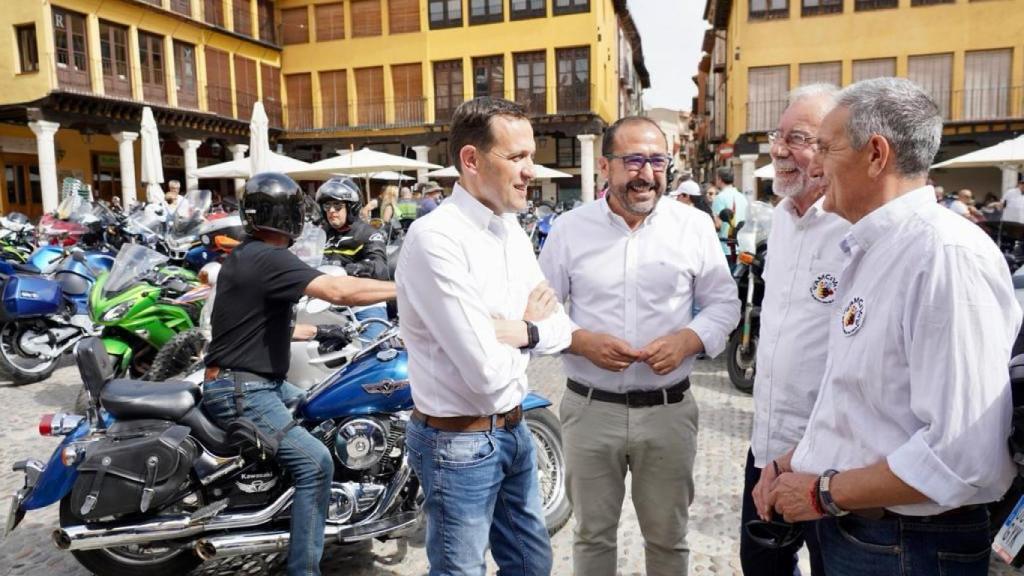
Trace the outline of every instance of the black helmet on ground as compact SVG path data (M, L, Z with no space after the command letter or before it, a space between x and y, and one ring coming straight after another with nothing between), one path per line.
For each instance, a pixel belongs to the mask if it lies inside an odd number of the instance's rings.
M304 204L302 192L298 184L288 176L279 173L268 172L257 174L250 178L246 184L240 203L240 214L246 233L250 235L259 230L266 230L284 234L293 240L301 234L304 222Z
M323 207L324 203L332 201L339 201L346 204L346 224L350 225L358 219L362 205L360 188L353 179L346 177L333 177L320 186L316 194L315 200L320 207L326 220L327 215Z

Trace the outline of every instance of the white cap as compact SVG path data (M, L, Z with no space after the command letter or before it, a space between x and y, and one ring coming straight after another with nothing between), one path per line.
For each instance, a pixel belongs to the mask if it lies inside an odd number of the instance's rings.
M686 180L679 185L676 189L671 191L668 195L674 198L684 194L691 196L701 196L701 192L699 184L693 180Z

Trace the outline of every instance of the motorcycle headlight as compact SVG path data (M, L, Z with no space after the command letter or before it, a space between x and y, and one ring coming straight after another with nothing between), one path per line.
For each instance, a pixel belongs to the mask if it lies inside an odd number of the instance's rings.
M104 322L115 322L121 319L131 308L133 303L131 302L125 302L115 306L104 313L100 319Z

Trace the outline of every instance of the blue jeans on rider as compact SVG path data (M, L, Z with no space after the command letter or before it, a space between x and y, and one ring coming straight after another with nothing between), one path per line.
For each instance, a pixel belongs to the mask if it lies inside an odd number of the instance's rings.
M370 318L376 318L384 320L388 320L386 305L380 304L358 310L355 314L356 319L361 321ZM371 340L375 339L386 330L385 325L374 322L367 326L361 337L365 340Z
M333 475L333 462L331 454L325 445L300 426L295 426L289 430L281 441L276 457L280 465L289 472L294 481L295 491L291 507L291 527L287 571L288 576L317 576L321 574L319 566L324 544L324 531ZM244 397L243 414L265 432L274 436L294 419L284 403L306 393L285 381L265 381L243 383ZM220 427L226 427L237 415L234 396L234 382L226 378L204 383L203 409Z
M982 505L966 511L956 511L944 516L933 516L919 518L889 514L878 520L867 519L852 514L838 518L826 518L818 521L818 532L823 560L829 576L877 576L898 574L908 576L983 576L988 574L990 551L988 535L989 519L987 509Z
M511 431L496 427L493 431L461 433L440 431L412 419L408 424L406 441L410 463L422 484L426 522L426 549L430 567L429 576L483 576L485 572L485 553L488 546L502 576L548 576L552 570L552 553L541 504L533 441L527 425L523 421Z

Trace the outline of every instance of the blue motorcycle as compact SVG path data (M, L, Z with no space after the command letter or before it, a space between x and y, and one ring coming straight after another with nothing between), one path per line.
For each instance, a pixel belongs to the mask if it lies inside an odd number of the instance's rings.
M25 483L12 500L5 535L15 528L27 512L60 502L60 526L52 535L57 547L70 551L83 566L99 576L181 576L208 559L287 550L289 539L288 522L294 487L269 453L267 441L236 425L223 431L201 410L201 385L186 381L147 382L111 379L112 366L100 340L88 337L75 348L75 357L90 400L86 416L61 414L42 417L40 434L65 437L46 463L30 459L14 466L25 475ZM336 461L324 541L342 543L398 537L418 524L422 499L418 481L407 460L405 430L413 404L407 372L408 359L395 328L391 328L293 407L297 422L328 447ZM567 522L569 511L564 492L564 463L558 422L545 399L531 393L522 405L538 446L538 461L554 461L557 474L540 484L551 531Z
M35 251L24 265L0 260L0 292L2 299L0 306L0 374L19 385L40 381L49 377L57 366L62 355L80 340L95 332L88 311L88 294L98 272L110 270L114 259L108 254L100 251L83 252L77 249L68 252L58 246L43 246Z

